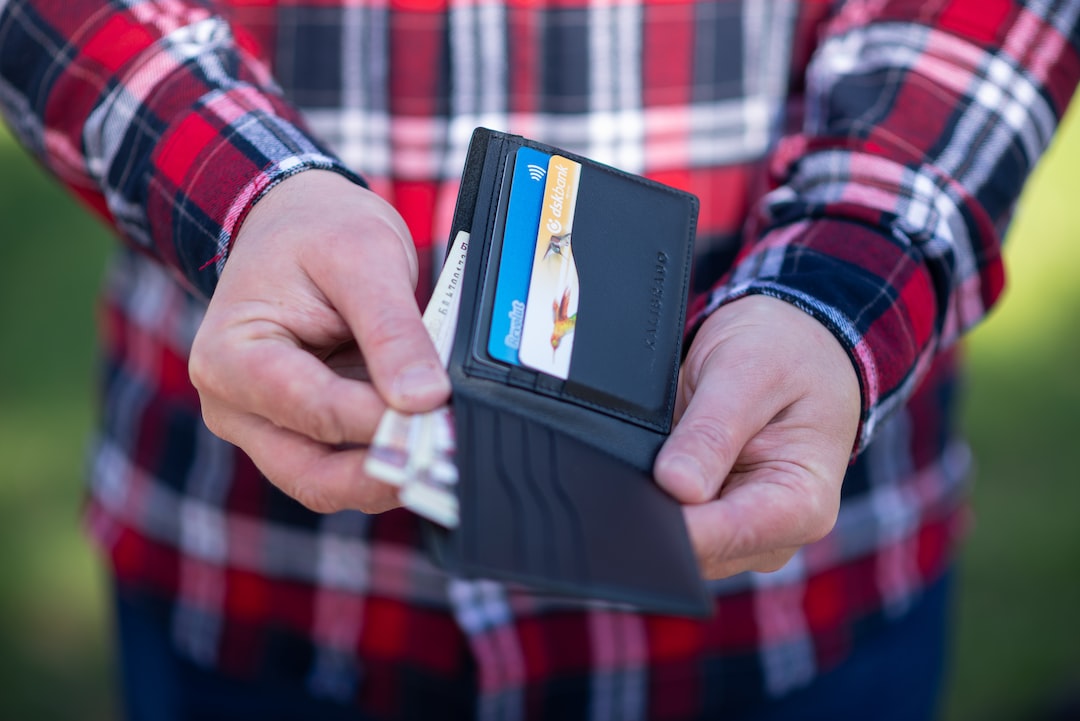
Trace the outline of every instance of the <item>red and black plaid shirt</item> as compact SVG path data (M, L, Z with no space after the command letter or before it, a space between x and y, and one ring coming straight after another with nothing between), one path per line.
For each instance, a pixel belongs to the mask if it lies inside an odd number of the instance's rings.
M711 0L0 0L0 101L14 133L59 179L117 229L124 242L104 293L104 416L93 456L88 524L122 583L155 594L166 604L180 652L229 672L304 684L314 695L356 702L372 715L664 719L729 710L806 684L907 608L951 560L966 488L967 450L953 435L954 341L985 314L1004 284L998 241L1027 174L1049 141L1080 76L1077 0ZM856 363L863 393L863 422L836 529L773 575L747 574L714 584L717 614L705 623L547 601L501 585L448 578L419 551L418 526L410 513L313 515L273 489L242 454L206 431L185 367L190 343L240 221L256 199L282 177L312 167L357 172L405 215L428 273L445 242L467 139L477 125L523 134L692 191L702 200L695 283L697 316L746 293L767 293L797 304L833 329Z

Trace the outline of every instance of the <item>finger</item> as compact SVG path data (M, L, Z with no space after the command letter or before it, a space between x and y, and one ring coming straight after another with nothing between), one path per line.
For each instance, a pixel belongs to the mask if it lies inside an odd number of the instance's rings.
M658 455L653 469L658 484L682 503L702 503L715 498L743 448L781 409L783 404L767 374L749 364L725 363L718 352L703 364L696 380L690 373L683 382L696 385L687 392L691 400Z
M792 547L763 553L739 559L712 559L700 562L702 576L708 580L714 580L728 578L745 572L772 573L780 570L791 560L799 549Z
M334 267L316 266L317 283L351 328L362 351L373 383L388 404L404 412L422 412L431 410L446 401L450 392L449 380L422 320L414 295L414 272L406 246L411 247L408 232L395 212L390 209L386 213L374 217L369 228L356 230L360 242L350 238L341 249L342 254L358 254L357 267L371 266L378 262L379 272L368 274L362 284ZM336 253L322 255L324 263L344 256Z
M349 509L372 513L379 513L401 506L395 487L366 475L364 468L367 451L359 448L335 449L247 414L237 416L229 421L229 440L242 447L266 478L285 493L312 511L326 513Z
M797 548L821 539L833 528L838 510L838 496L829 493L828 487L796 467L778 466L734 475L719 498L712 502L684 507L684 515L693 546L703 569L711 577L720 577L747 570L771 571L783 566Z
M394 290L399 286L379 283L368 289L372 295L361 294L356 303L367 310L358 308L345 312L348 321L355 331L364 353L372 382L389 405L403 412L417 413L430 411L447 401L451 388L449 378L424 325L411 293L396 295ZM377 298L382 302L378 305L371 305Z
M327 444L369 441L385 408L384 402L371 385L344 377L311 354L286 341L273 337L256 339L240 345L234 343L230 353L218 348L214 339L202 341L197 336L189 367L192 380L203 400L204 417L212 431L221 435L217 416L230 417L228 408L242 408L252 415L274 420L273 424Z

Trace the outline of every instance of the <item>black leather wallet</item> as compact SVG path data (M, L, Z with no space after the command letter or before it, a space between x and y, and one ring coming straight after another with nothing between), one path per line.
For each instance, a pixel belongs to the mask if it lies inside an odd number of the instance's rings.
M646 611L690 615L707 615L712 608L689 540L679 504L656 486L650 469L672 425L698 204L692 195L522 137L477 128L472 138L451 230L470 234L461 287L461 305L449 368L453 389L460 524L452 531L430 523L428 533L436 560L459 574L521 583L537 591L612 601ZM524 146L580 164L573 224L573 256L579 280L572 355L565 379L491 357L488 342L515 155ZM559 303L548 304L557 316Z

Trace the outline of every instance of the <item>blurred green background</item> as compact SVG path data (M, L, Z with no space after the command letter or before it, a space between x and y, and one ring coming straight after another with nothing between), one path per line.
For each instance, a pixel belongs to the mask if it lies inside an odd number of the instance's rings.
M948 721L1080 718L1080 709L1064 710L1080 693L1080 444L1074 435L1080 427L1080 283L1080 113L1074 112L1029 186L1009 239L1010 285L1004 302L968 340L971 371L965 415L978 462L974 504L977 521L963 560L956 644L945 715ZM4 476L0 485L0 719L108 719L114 716L106 591L98 562L84 540L79 520L85 445L93 416L95 291L111 236L60 191L0 128L0 386L0 452Z

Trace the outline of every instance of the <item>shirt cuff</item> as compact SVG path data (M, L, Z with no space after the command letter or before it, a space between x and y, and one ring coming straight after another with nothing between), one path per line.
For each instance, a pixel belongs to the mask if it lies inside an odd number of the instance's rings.
M147 203L147 220L155 249L167 263L175 267L191 287L208 297L212 294L236 234L250 209L267 191L286 178L308 169L322 169L336 172L363 186L364 182L306 132L296 111L273 95L264 94L252 86L239 85L229 90L216 90L201 99L191 110L179 115L166 127L152 154Z
M846 220L820 218L793 223L769 231L741 256L732 272L712 290L701 307L692 314L689 323L691 336L710 314L723 305L748 295L763 294L792 303L825 325L841 343L855 367L861 388L862 412L853 454L857 455L867 446L880 422L908 399L931 361L937 338L938 302L932 277L920 261L918 249L900 234L890 236L870 226Z

